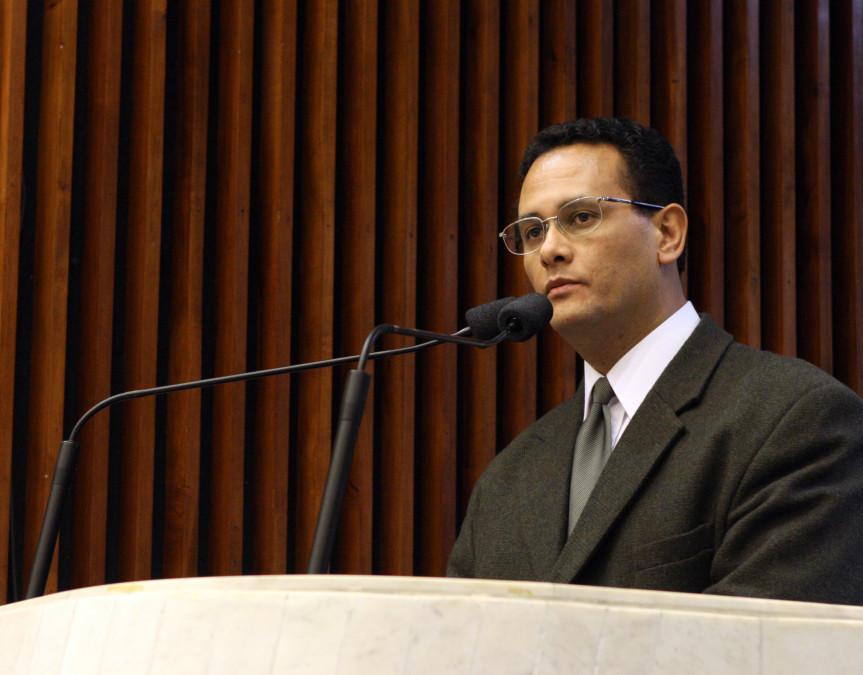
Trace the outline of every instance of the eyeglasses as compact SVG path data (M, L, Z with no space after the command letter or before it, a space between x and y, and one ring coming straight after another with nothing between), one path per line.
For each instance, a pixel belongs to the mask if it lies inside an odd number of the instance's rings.
M499 235L510 252L517 255L526 255L538 250L545 240L549 227L549 220L555 220L558 228L564 235L573 238L584 236L595 230L601 224L603 214L601 205L603 201L622 203L661 210L666 207L631 200L607 197L580 197L564 204L554 216L544 219L535 216L522 218L506 226Z

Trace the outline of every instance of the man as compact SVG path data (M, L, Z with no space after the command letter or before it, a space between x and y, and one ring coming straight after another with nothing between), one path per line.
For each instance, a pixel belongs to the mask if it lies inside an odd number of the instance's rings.
M585 360L585 375L577 394L525 430L491 463L474 490L448 569L449 575L559 582L855 604L863 604L863 401L846 387L808 363L744 347L686 301L679 276L688 228L679 163L667 140L630 120L597 119L565 123L542 131L524 153L518 219L500 234L509 250L521 256L531 286L551 299L554 310L552 325Z

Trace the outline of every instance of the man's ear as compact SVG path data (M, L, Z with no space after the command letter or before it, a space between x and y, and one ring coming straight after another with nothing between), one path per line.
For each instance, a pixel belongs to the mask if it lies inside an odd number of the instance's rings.
M688 217L683 207L675 202L667 206L655 216L659 239L658 252L658 260L661 265L667 265L675 262L683 254L688 230Z

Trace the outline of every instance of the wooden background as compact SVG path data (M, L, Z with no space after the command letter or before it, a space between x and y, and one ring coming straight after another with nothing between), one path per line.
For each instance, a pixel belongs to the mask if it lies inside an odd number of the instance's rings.
M743 342L808 359L863 393L863 0L532 0L451 2L406 0L3 0L0 16L0 566L2 601L21 597L43 513L57 449L83 411L116 391L357 353L369 329L381 321L450 332L462 326L464 309L527 289L520 264L499 246L496 234L511 216L518 191L516 170L523 148L539 128L574 116L631 116L669 136L683 161L692 224L687 277L689 296ZM123 580L202 575L282 573L305 570L322 491L344 370L317 372L121 404L91 419L80 434L81 454L48 591ZM373 396L363 424L334 562L338 572L441 575L472 485L494 453L527 423L574 391L578 364L554 334L546 333L526 344L484 351L449 346L373 364Z

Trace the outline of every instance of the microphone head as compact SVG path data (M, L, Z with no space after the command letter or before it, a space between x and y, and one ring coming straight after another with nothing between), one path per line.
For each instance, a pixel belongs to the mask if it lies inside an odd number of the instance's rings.
M526 341L532 337L551 321L553 313L553 308L551 303L545 295L534 292L525 295L509 303L502 308L498 316L498 327L501 331L510 330L509 339L516 342Z
M514 301L513 296L496 300L467 310L465 315L466 321L471 331L472 336L480 340L490 340L498 335L501 331L498 326L498 319L500 312L505 306Z

